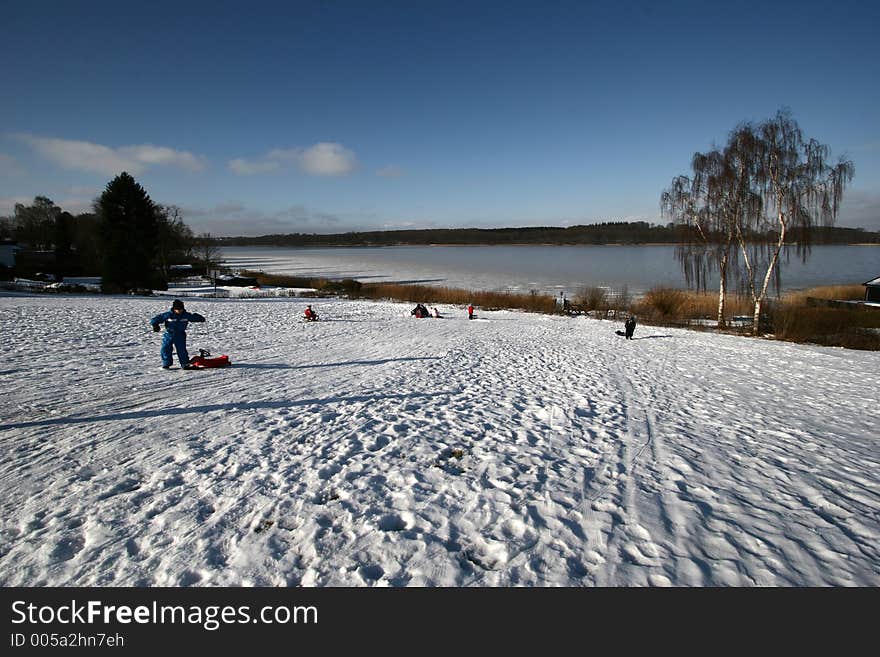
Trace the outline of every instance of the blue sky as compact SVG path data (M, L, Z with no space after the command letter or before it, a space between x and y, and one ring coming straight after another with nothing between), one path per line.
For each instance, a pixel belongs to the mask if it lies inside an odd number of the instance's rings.
M185 221L198 232L229 235L435 227L557 225L632 220L659 222L659 195L676 174L687 174L692 153L721 144L738 121L766 119L788 106L805 132L855 162L856 176L847 194L839 224L880 230L880 38L880 3L872 2L483 2L218 2L32 2L6 4L0 34L0 215L11 212L12 205L43 194L71 212L84 211L112 177L128 169L157 202L181 206Z

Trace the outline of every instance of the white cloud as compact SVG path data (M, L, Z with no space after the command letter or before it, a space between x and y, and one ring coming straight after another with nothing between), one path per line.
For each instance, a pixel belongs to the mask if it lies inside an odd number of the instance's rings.
M69 169L78 169L105 174L110 174L125 170L135 173L139 173L144 169L140 164L127 160L112 149L104 146L87 142L47 138L41 138L28 135L21 135L20 139L27 144L37 153L47 159Z
M430 228L435 227L433 223L423 224L410 221L405 221L401 222L387 222L382 224L380 228L382 230L404 230L426 228Z
M241 158L232 160L227 164L230 170L239 175L253 175L270 172L280 168L280 163L271 161L249 161Z
M192 171L202 170L206 165L205 159L188 152L151 145L126 146L115 149L104 145L83 141L38 137L31 135L21 134L15 136L21 141L28 145L39 155L65 168L110 175L125 171L134 174L140 174L150 166L171 166Z
M325 176L338 176L345 175L353 171L356 166L356 160L353 152L336 143L319 143L303 151L300 163L302 169L311 174Z
M228 163L229 169L240 175L251 175L279 170L283 165L293 164L309 175L333 177L346 175L357 169L357 160L354 152L337 143L321 142L307 148L274 149L258 160L234 159Z
M304 149L300 148L293 148L291 149L274 149L268 153L265 157L266 160L278 163L282 162L297 163L300 161Z
M119 149L120 154L137 162L147 165L168 165L191 171L198 171L204 169L206 165L205 159L186 151L180 151L169 148L149 145L123 147Z
M388 178L398 178L404 176L404 171L398 167L392 166L387 166L376 171L376 175L381 177Z

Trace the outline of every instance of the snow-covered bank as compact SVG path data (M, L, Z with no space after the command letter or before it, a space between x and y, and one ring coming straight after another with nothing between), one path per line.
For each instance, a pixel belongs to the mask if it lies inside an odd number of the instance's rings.
M188 346L231 355L233 368L197 372L159 369L159 337L149 331L148 319L168 306L162 298L0 297L3 327L0 416L0 585L291 585L324 586L698 585L880 585L880 487L877 410L880 354L641 326L630 343L613 334L619 325L605 321L495 311L469 322L463 309L440 307L446 319L411 319L408 304L306 299L187 299L187 309L204 314L208 323L191 326ZM326 322L300 323L304 304L312 303Z

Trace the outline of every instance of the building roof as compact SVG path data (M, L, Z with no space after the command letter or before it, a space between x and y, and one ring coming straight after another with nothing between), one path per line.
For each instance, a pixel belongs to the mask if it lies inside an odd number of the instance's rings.
M880 286L880 277L878 277L874 279L863 283L863 285L868 286Z

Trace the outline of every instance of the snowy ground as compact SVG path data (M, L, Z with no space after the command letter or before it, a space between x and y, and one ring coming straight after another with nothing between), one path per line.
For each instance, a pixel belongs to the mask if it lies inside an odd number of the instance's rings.
M302 299L187 299L187 307L209 320L190 329L189 346L231 355L233 368L202 371L160 370L159 335L149 331L148 319L168 306L161 298L0 296L2 399L0 403L0 585L268 586L823 585L880 586L880 457L877 420L880 354L641 326L630 343L615 335L618 325L606 321L478 310L479 320L467 321L464 309L440 306L448 318L414 320L404 304ZM304 324L299 319L308 301L326 321Z

